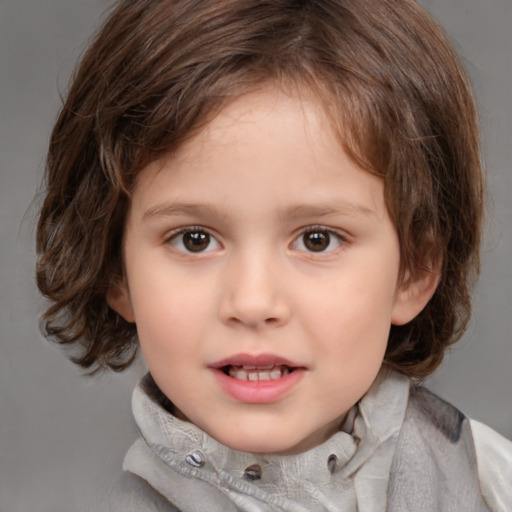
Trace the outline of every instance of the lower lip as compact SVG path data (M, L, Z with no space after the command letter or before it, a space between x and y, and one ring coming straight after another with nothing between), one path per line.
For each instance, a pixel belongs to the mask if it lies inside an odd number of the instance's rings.
M305 372L305 369L297 369L290 373L278 379L272 380L258 381L240 380L229 376L219 369L214 369L214 374L223 390L234 399L241 402L257 404L270 403L275 402L282 398L301 380Z

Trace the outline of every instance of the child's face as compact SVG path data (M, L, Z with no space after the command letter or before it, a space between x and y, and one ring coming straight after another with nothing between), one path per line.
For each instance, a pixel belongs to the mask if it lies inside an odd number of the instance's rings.
M347 411L367 392L381 366L391 323L403 323L413 316L398 282L400 260L397 234L385 206L382 180L358 168L343 152L321 108L312 100L270 88L236 99L200 132L174 154L142 170L134 193L125 233L126 288L109 291L108 303L130 321L135 321L143 354L156 383L177 407L177 415L191 421L222 443L238 450L258 452L298 452L317 446L339 428Z

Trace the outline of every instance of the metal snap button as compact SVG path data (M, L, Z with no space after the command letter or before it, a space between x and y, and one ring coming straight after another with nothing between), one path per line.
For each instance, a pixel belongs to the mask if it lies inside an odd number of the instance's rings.
M255 465L248 466L244 471L244 477L246 480L253 481L260 480L262 476L262 471L261 467L257 464L253 464Z
M330 472L333 473L336 469L338 458L335 454L330 454L327 460L327 466Z
M204 455L199 451L193 451L185 457L185 461L190 465L197 468L200 468L204 466L206 462Z

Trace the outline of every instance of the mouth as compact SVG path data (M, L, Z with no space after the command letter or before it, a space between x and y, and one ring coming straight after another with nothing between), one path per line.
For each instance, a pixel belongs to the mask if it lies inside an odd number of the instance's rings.
M229 396L239 402L255 404L268 404L281 400L294 390L307 372L308 368L298 363L273 354L238 354L226 358L210 365L222 390Z
M277 380L293 372L296 368L285 365L277 365L273 364L260 366L252 365L233 365L229 364L220 368L224 374L235 379L245 381L266 381Z
M269 354L260 354L256 355L244 354L237 354L212 364L212 368L221 372L227 376L237 380L254 382L259 381L273 381L278 380L300 369L305 369L304 366L277 355Z

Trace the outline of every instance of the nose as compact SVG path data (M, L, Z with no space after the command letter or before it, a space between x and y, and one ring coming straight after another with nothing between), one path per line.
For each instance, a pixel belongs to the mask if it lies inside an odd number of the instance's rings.
M257 253L233 258L227 266L222 283L223 293L220 308L220 316L222 321L233 326L243 326L253 329L283 326L289 321L291 310L283 272L278 257Z

